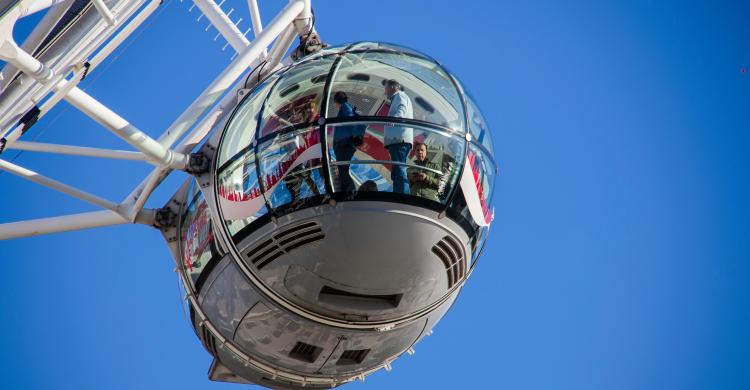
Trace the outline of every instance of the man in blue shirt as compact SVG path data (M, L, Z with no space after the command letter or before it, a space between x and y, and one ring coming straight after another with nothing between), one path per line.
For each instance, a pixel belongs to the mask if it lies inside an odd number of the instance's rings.
M391 178L393 182L393 193L410 194L409 182L407 176L407 168L405 164L413 143L413 130L411 127L399 126L386 126L384 132L384 146L389 152L393 162L391 172ZM385 94L391 101L388 116L398 118L413 119L413 110L411 101L407 94L403 92L400 83L395 80L391 79L386 81L385 86Z
M349 162L356 151L357 144L355 138L355 126L351 125L343 125L335 128L333 139L333 147L336 161L346 162L348 165L337 165L338 173L338 187L334 190L342 192L350 193L355 191L355 185L349 173ZM340 107L337 116L339 118L357 116L355 110L348 101L348 97L345 92L339 91L334 94L333 100Z

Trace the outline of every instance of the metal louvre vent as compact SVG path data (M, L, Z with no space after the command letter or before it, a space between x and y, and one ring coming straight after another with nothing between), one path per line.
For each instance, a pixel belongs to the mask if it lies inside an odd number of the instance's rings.
M272 262L283 254L301 246L324 239L325 235L319 225L315 221L310 221L287 228L275 234L271 238L264 241L255 247L246 252L246 255L250 261L259 270Z
M364 349L360 350L347 350L342 353L336 364L337 365L344 365L361 364L367 355L370 351L370 349Z
M290 352L289 356L295 359L311 363L315 362L318 357L322 351L323 348L299 342L297 342Z
M200 328L201 334L201 338L203 341L206 348L213 356L217 356L216 342L215 338L205 326L201 325Z
M398 307L398 306L404 294L377 295L359 294L341 290L328 286L323 286L318 297L318 301L339 306L352 307L356 307L361 310L363 309L376 310L385 310Z
M465 276L466 262L461 250L461 245L452 238L447 235L432 247L432 251L442 262L446 269L448 284L448 288L452 287Z

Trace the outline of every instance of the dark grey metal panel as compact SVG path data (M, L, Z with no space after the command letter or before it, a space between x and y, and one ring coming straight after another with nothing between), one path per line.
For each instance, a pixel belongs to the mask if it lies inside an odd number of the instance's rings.
M371 369L381 364L385 361L396 357L408 349L412 344L416 342L425 327L426 320L422 319L404 327L385 332L351 332L344 335L335 351L320 369L320 373L328 375L349 375ZM361 363L345 364L339 364L343 353L354 350L369 350Z
M238 328L233 341L250 355L301 374L350 375L373 368L405 351L417 340L425 327L426 319L420 320L406 326L383 332L369 331L346 331L309 322L258 302L248 313ZM323 349L314 361L308 362L291 357L290 353L298 341ZM338 361L344 351L369 349L365 358L361 363L341 365Z
M338 342L338 335L334 329L310 323L259 302L249 311L239 326L234 338L235 342L250 354L268 362L299 373L314 374L331 353ZM313 362L308 362L291 357L290 353L298 341L323 349Z
M357 202L298 211L279 219L278 224L264 227L238 245L242 260L274 291L293 302L311 311L328 317L360 322L382 321L408 316L437 302L449 292L448 274L453 271L447 270L443 261L433 253L432 247L447 236L453 237L455 242L467 242L458 225L454 230L437 221L437 213L414 207L377 202ZM275 232L291 230L313 220L325 233L323 238L289 250L281 244L266 245ZM331 289L347 293L333 299L323 299L321 292L325 289ZM259 270L250 260L258 256L274 258ZM465 256L466 249L463 245L461 256ZM458 282L454 277L451 287ZM270 249L273 253L265 255Z
M201 303L202 308L207 317L224 337L232 339L237 326L248 311L258 300L258 295L248 282L244 276L231 261L224 259L228 263L222 270L214 270L220 272L214 281L207 289Z
M220 262L211 272L208 276L203 286L202 291L199 296L198 300L201 305L209 290L214 281L221 275L224 269L229 263L233 261L230 255L226 255Z

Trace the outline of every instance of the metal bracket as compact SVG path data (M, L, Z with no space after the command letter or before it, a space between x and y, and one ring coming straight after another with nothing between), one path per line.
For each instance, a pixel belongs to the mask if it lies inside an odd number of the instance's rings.
M210 161L208 157L202 152L192 153L189 155L188 164L185 171L194 175L197 175L208 172L210 165Z
M154 221L154 226L161 229L171 227L175 225L177 220L177 215L171 208L167 207L162 208L157 210Z
M320 36L316 31L313 30L299 38L300 44L293 50L291 54L291 58L296 61L306 56L317 52L324 48L328 47L329 45L321 40Z
M16 128L20 127L21 134L23 134L27 131L36 123L39 118L41 111L39 107L35 105L20 118L16 126ZM0 140L0 155L5 149L8 141L6 137L2 137ZM17 137L11 137L12 140Z
M251 89L249 88L242 88L237 91L237 103L238 103L249 93Z

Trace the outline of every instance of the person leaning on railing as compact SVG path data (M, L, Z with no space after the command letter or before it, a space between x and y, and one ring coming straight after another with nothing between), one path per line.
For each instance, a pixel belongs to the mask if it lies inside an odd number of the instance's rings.
M402 163L400 164L392 164L391 177L393 184L393 193L409 194L410 190L405 163L412 147L413 139L413 128L401 125L393 125L384 127L384 146L388 151L393 162ZM385 81L384 92L386 96L390 101L388 116L395 118L413 119L413 110L411 101L409 97L404 91L400 83L396 80L391 79Z
M442 175L432 171L415 167L408 167L408 175L411 194L417 196L435 201L438 201L438 191L442 177ZM443 172L442 162L432 160L428 159L427 146L423 143L418 142L414 144L415 157L412 164L426 168Z

